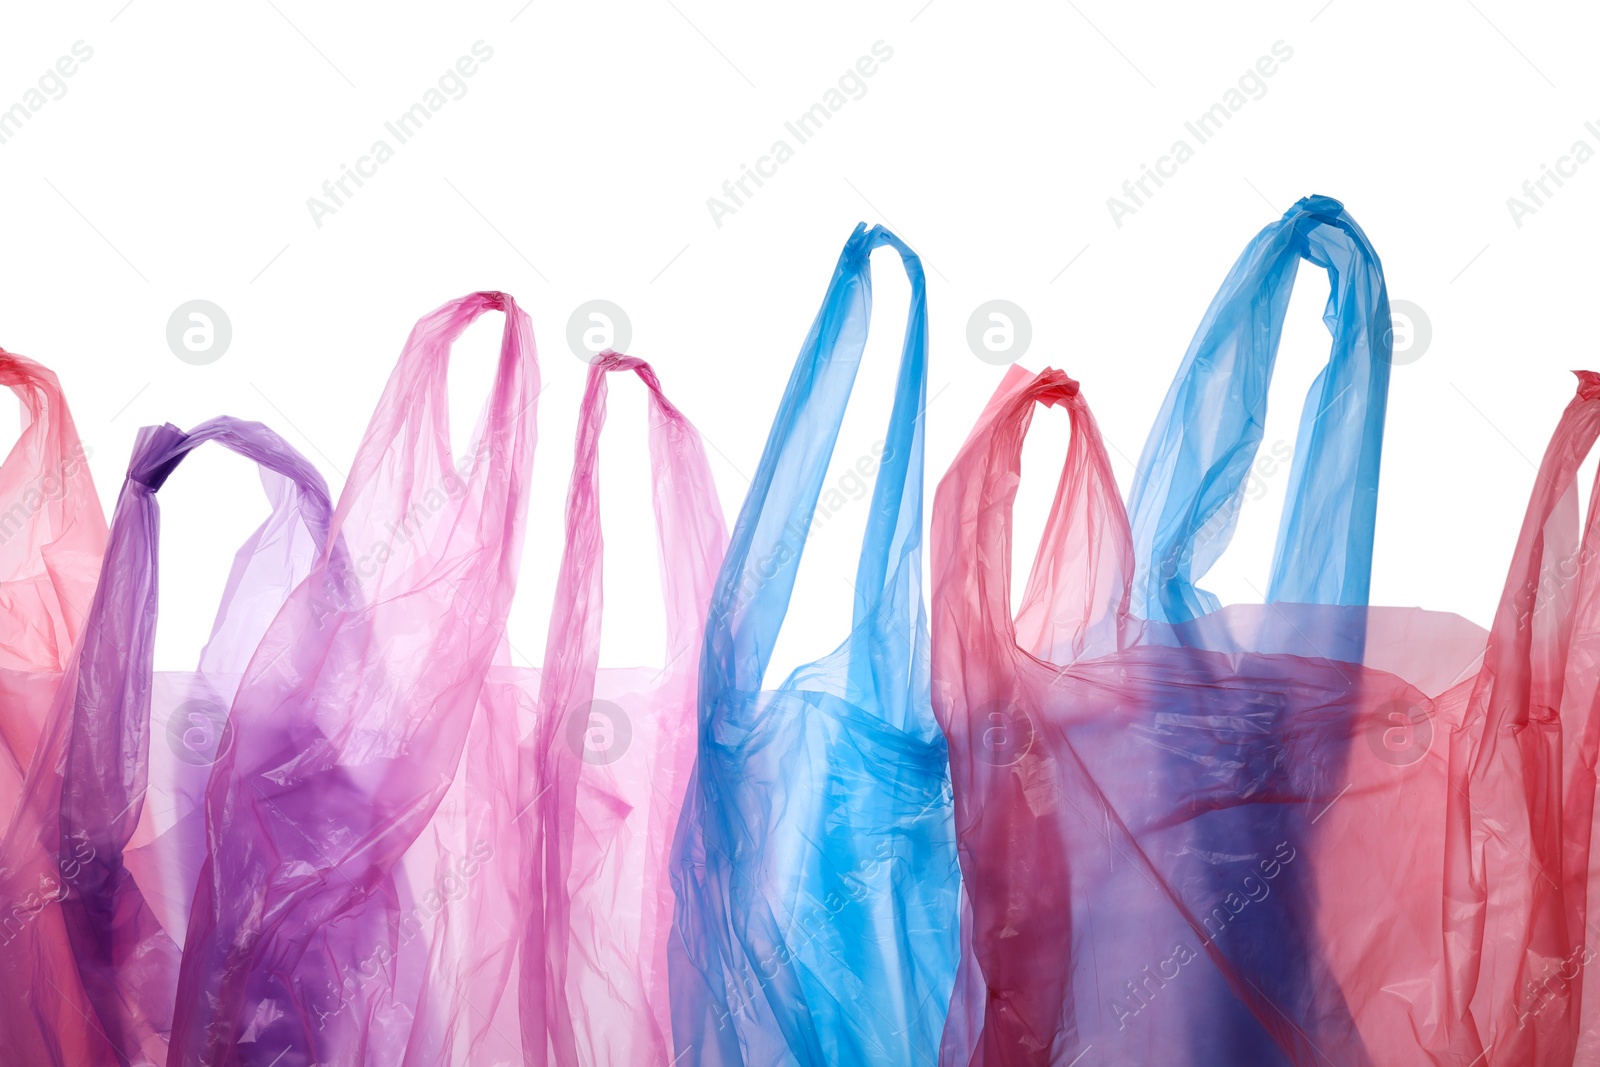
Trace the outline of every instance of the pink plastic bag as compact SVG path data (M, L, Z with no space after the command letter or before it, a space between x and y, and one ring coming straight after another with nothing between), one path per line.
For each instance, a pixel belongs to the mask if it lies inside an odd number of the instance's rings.
M963 921L964 957L941 1057L946 1064L1224 1063L1202 1034L1259 1032L1267 1042L1258 1064L1575 1064L1574 1047L1596 1048L1596 995L1582 985L1590 951L1594 770L1600 743L1596 509L1578 537L1574 473L1600 431L1600 379L1588 374L1547 451L1491 636L1456 617L1414 609L1277 604L1220 608L1185 631L1130 618L1131 536L1103 446L1075 382L1052 370L1032 378L1013 368L938 489L933 522L935 707L948 731L968 912ZM1066 405L1075 434L1019 615L1010 613L1010 518L1023 436L1039 403ZM1189 824L1244 805L1284 834L1257 853L1193 857ZM1330 661L1313 646L1327 632L1364 635L1362 663ZM1239 884L1214 895L1194 867L1238 863Z
M9 822L55 689L76 640L95 587L107 531L83 448L55 374L34 362L0 349L0 384L16 392L22 407L22 431L0 468L0 828Z
M705 613L728 538L700 437L666 397L649 365L639 360L607 352L591 368L577 433L576 460L567 502L566 544L542 672L494 672L484 700L492 712L536 694L533 728L521 745L520 790L515 810L528 813L509 827L508 852L520 843L522 867L513 903L525 921L519 998L523 1062L624 1067L670 1064L673 1059L666 957L675 906L668 866L673 835L696 752L696 687ZM600 641L602 552L598 505L597 444L604 418L607 373L632 370L650 390L651 447L661 580L667 603L668 644L664 668L596 669Z
M694 687L703 615L727 536L699 439L642 362L608 353L592 368L580 426L558 594L543 669L510 667L504 629L519 563L539 382L528 319L505 294L481 293L444 305L415 328L362 445L331 527L350 557L321 559L266 632L232 703L232 744L213 771L206 806L207 853L190 918L173 1025L171 1064L636 1064L669 1062L665 956L672 906L667 853L695 746ZM597 670L601 582L596 460L607 372L633 369L651 390L655 496L670 641L666 667ZM503 309L507 319L495 387L468 456L453 460L446 421L445 372L449 345L480 313Z
M694 760L696 679L705 609L726 543L724 523L700 439L685 417L666 399L648 363L607 352L592 364L580 415L566 513L566 538L542 669L509 667L503 650L488 674L457 779L406 863L439 871L415 918L401 923L440 946L451 929L471 932L440 954L431 982L440 1001L472 1007L448 1064L668 1065L672 1050L666 960L675 902L668 876L671 839ZM598 440L605 418L608 373L634 371L649 389L653 495L669 638L664 667L597 668L601 627L603 547L598 502Z
M483 1034L496 1012L493 1001L474 1003L475 987L446 990L460 939L475 948L507 937L482 923L445 928L435 886L449 879L486 876L474 840L491 840L504 802L475 811L461 838L429 837L415 858L450 862L424 869L410 861L456 775L489 664L502 640L520 552L539 383L530 322L509 296L486 292L451 301L414 327L357 454L329 530L349 551L322 556L269 626L238 688L231 710L232 744L213 767L205 808L207 851L191 910L172 1025L170 1064L398 1064L450 1062L459 1042ZM506 320L495 382L468 456L457 463L450 450L446 380L448 348L467 325L488 310L503 310Z

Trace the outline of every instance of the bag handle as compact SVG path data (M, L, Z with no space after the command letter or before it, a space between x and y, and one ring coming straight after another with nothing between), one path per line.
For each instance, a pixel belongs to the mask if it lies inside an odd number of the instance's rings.
M759 690L789 604L801 555L866 342L871 309L871 251L886 245L898 251L912 290L894 401L857 571L851 636L851 691L875 691L893 715L906 709L914 668L913 626L925 626L921 604L920 571L924 418L927 370L927 318L925 278L919 257L885 227L858 225L845 245L820 310L801 349L733 535L709 611L704 668L723 676L722 683L747 691Z
M22 431L0 466L0 597L6 609L0 640L0 669L48 672L64 671L93 591L108 532L83 448L56 375L38 363L0 348L0 384L16 393L22 408Z
M1015 365L1010 368L938 488L934 506L936 624L979 606L982 624L976 633L962 632L962 654L983 655L973 647L988 640L1007 659L1023 654L1061 666L1083 656L1113 650L1121 646L1129 609L1132 551L1127 519L1104 442L1078 383L1061 371L1048 368L1032 376ZM1072 437L1045 528L1016 619L1011 612L1013 509L1020 479L1022 446L1037 406L1063 405L1069 417Z
M224 417L215 419L186 434L170 424L141 430L112 524L103 570L73 665L58 694L51 719L66 718L65 751L55 754L62 769L60 804L60 856L83 857L61 910L86 992L109 1039L120 1049L146 1048L160 1021L144 1017L126 994L140 983L117 978L128 968L138 966L158 925L121 858L140 820L148 778L153 657L158 600L159 516L156 493L193 449L213 440L291 484L293 493L272 493L276 510L239 551L204 659L245 658L271 616L242 624L229 616L237 595L262 579L253 556L266 544L275 554L293 538L288 525L301 522L318 544L298 561L303 573L325 546L332 508L324 480L301 455L264 425ZM285 598L296 582L280 585Z
M662 391L656 372L646 361L607 350L591 364L577 428L574 468L567 498L566 535L541 684L546 708L571 706L572 701L589 699L599 654L603 581L603 547L598 492L598 443L606 419L607 377L611 372L634 372L649 392L651 418L649 444L653 468L653 507L658 537L659 564L667 615L668 640L666 673L692 673L697 665L686 655L700 645L704 621L703 606L708 602L727 536L707 459L698 432Z
M1600 735L1600 709L1592 681L1600 590L1594 570L1600 549L1600 510L1593 495L1580 532L1576 475L1600 436L1600 374L1584 371L1543 456L1488 642L1460 727L1450 730L1446 887L1458 905L1445 910L1445 940L1452 972L1464 977L1452 986L1452 1010L1458 1020L1472 1016L1496 1063L1524 1063L1534 1047L1570 1047L1577 1014L1551 1002L1580 1003L1581 979L1583 952L1600 929L1589 915L1587 893ZM1484 945L1520 945L1524 950L1513 971L1501 951L1485 952ZM1481 980L1491 993L1489 1011L1472 1010ZM1492 845L1498 841L1510 846L1503 860ZM1572 648L1579 637L1589 642L1580 654ZM1584 674L1569 681L1569 664Z
M1275 602L1364 606L1368 600L1380 459L1392 350L1392 327L1382 266L1364 233L1336 199L1315 195L1302 200L1251 240L1212 301L1179 369L1144 449L1129 504L1137 563L1132 609L1143 618L1181 624L1219 608L1218 599L1195 586L1230 542L1251 464L1262 439L1268 392L1289 298L1301 258L1327 270L1332 288L1324 316L1333 336L1329 360L1308 393L1302 413L1266 599Z
M329 591L335 603L348 599L356 588L368 588L372 596L389 595L438 578L459 562L459 553L472 551L484 530L460 527L448 519L469 502L487 505L482 517L506 521L507 510L524 510L528 469L536 442L535 400L542 389L530 319L508 293L482 290L448 302L416 322L359 447L332 523L335 536L348 526L367 533L388 532L383 539L351 560L355 574L331 572L323 579L337 587ZM495 379L467 457L453 457L450 437L447 372L453 343L482 313L499 309L506 315ZM505 605L478 604L486 617L503 619ZM520 545L507 558L513 574L520 559Z

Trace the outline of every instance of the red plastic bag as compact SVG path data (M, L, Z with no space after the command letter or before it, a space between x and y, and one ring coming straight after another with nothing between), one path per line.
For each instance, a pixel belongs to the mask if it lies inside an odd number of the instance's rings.
M1052 370L1032 378L1013 368L941 484L934 508L934 699L948 734L969 913L962 924L966 951L942 1051L947 1064L1167 1063L1246 1063L1226 1048L1258 1042L1251 1064L1575 1064L1575 1048L1595 1049L1595 994L1583 988L1592 932L1594 767L1600 746L1600 588L1594 567L1600 524L1593 506L1579 537L1574 474L1600 431L1600 379L1587 373L1546 454L1491 635L1456 617L1414 609L1275 604L1221 608L1183 632L1130 617L1131 534L1103 446L1075 382ZM1073 440L1020 613L1010 614L1010 522L1023 435L1038 403L1067 406ZM1244 839L1239 854L1195 856L1193 824L1243 809L1282 837ZM1323 633L1363 637L1361 662L1329 660L1313 646ZM1206 874L1224 864L1239 880L1220 893Z
M98 574L108 532L83 448L55 374L35 362L0 349L0 384L16 392L22 407L22 431L0 468L0 828L9 822L55 689L81 628Z

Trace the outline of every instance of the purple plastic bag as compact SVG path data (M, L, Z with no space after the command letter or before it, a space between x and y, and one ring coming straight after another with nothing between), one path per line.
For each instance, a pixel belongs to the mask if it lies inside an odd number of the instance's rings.
M226 739L225 716L233 685L276 607L318 554L331 517L327 490L320 476L297 452L261 425L220 417L187 434L170 425L141 430L115 514L98 587L28 775L22 801L0 848L0 895L12 904L6 914L22 920L0 961L0 1041L9 1061L34 1065L165 1063L182 928L171 919L171 903L186 900L203 844L199 805L209 762ZM152 675L156 623L159 513L155 493L191 450L211 440L259 463L273 512L238 553L198 673ZM137 835L148 839L141 864L126 850ZM172 745L150 743L165 722ZM184 747L197 733L210 743Z

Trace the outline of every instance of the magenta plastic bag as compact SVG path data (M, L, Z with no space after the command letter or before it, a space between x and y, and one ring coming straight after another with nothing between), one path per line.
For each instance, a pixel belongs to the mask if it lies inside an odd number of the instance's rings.
M297 453L263 426L222 418L186 434L169 425L141 430L110 532L102 576L27 778L24 797L0 847L0 891L18 928L0 963L0 1045L20 1064L165 1063L185 907L203 847L199 805L210 760L227 740L226 710L233 686L276 608L321 549L331 511L321 476ZM193 448L212 440L260 463L273 513L239 551L197 674L152 674L157 607L158 511L155 493ZM141 863L128 850L136 835L146 839Z
M97 581L107 530L80 439L54 373L34 362L0 349L0 384L16 393L22 408L22 432L0 465L0 828L9 823L51 701L80 629ZM4 916L0 914L0 947L5 941Z
M509 295L485 292L452 301L421 320L412 331L358 452L330 528L350 552L322 556L269 626L239 685L231 711L232 742L214 766L204 807L207 850L190 915L172 1027L171 1065L449 1063L457 1042L490 1028L496 1007L442 987L450 937L482 944L506 935L481 925L441 929L438 885L483 876L486 859L472 842L490 840L499 810L477 810L463 840L428 841L428 854L448 857L448 866L423 871L405 862L450 790L490 663L501 643L520 553L539 381L530 323ZM467 458L451 456L445 376L450 345L470 323L490 309L504 311L506 320L494 385Z

